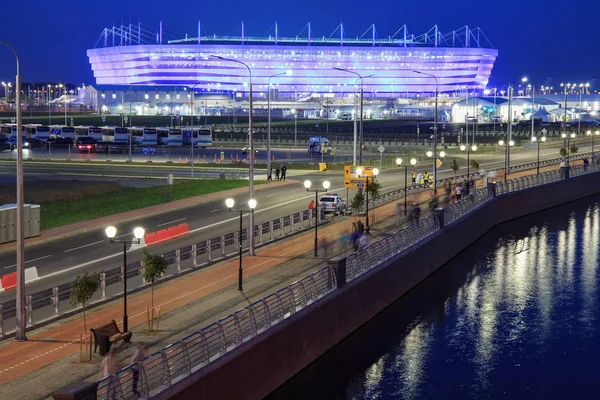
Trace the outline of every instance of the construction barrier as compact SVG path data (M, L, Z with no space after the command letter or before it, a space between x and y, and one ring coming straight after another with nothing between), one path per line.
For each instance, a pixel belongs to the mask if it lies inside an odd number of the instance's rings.
M25 281L26 283L29 282L39 279L37 268L37 267L33 266L35 267L26 268L24 272L25 276Z
M16 287L16 272L12 272L14 273L10 273L3 276L2 277L1 282L2 280L2 287L6 290L11 289Z
M189 229L187 223L177 225L154 232L146 233L144 237L144 240L147 246L148 246L168 240L184 235L189 233Z

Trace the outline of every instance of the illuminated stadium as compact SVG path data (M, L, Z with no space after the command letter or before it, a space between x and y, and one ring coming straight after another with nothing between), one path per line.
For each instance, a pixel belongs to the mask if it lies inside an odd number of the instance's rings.
M163 40L162 23L155 32L138 24L109 28L103 31L94 48L87 51L97 85L142 86L161 85L194 87L200 90L233 93L244 97L248 91L248 70L241 64L218 58L222 57L247 63L252 72L253 91L266 91L269 78L276 74L289 73L272 79L272 88L280 93L310 94L314 97L345 97L352 92L357 76L334 68L350 70L364 77L364 92L375 97L398 97L418 93L434 93L435 79L415 72L416 70L437 77L440 92L452 92L483 89L488 82L498 51L493 48L481 30L466 27L443 34L434 26L429 32L419 35L409 34L405 25L393 35L379 38L373 24L362 37L346 37L341 23L332 36L312 37L310 23L303 31L304 37L279 37L276 24L273 37L246 37L242 23L241 36L199 35L193 39Z

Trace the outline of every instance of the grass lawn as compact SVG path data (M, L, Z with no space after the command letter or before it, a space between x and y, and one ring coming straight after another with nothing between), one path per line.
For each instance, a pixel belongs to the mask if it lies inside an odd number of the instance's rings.
M139 188L131 187L112 187L100 193L92 195L86 195L43 202L39 203L41 207L41 226L42 230L101 217L186 198L215 192L247 186L248 180L230 180L218 179L216 180L201 180L187 181L170 185ZM259 184L264 182L254 182Z

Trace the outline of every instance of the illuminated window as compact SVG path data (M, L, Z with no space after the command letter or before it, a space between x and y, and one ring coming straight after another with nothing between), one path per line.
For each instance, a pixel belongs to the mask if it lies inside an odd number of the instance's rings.
M156 98L158 101L159 97L159 94L156 94L155 96L155 100Z
M168 100L170 99L170 95L168 93L166 96L167 101Z
M149 95L147 94L145 94L144 97L146 100L149 99Z
M103 92L101 95L102 100L103 99L105 99L105 95Z
M116 95L114 92L112 95L112 99L116 99Z
M176 96L176 99L180 99L180 95L178 93Z

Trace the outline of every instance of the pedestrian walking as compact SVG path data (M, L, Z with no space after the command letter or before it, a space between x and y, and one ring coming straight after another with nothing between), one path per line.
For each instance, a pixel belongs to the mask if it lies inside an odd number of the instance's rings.
M279 181L280 179L280 169L278 168L277 167L275 172L276 174L276 181Z
M461 183L457 184L455 189L456 195L456 201L460 201L462 197L463 189Z
M429 175L426 170L424 173L423 179L424 181L424 187L427 188L429 184Z
M132 390L133 394L140 397L140 394L137 389L138 387L139 376L140 368L138 363L143 360L146 356L146 348L144 344L140 343L136 348L132 356L131 362L133 365L133 369Z
M284 164L281 169L281 178L284 182L286 180L286 176L287 168Z
M100 379L108 378L107 379L108 382L106 386L106 399L117 399L117 379L114 375L121 367L120 361L117 359L116 352L116 347L111 347L109 351L106 355L102 362Z
M328 251L329 243L326 237L322 237L319 241L319 253L321 257L325 256L326 258Z
M359 230L360 235L362 235L364 231L364 226L361 220L358 220L357 223L358 230L357 228L358 232Z
M413 169L411 173L412 183L413 186L415 186L416 182L416 171Z
M420 224L419 223L421 212L421 210L418 204L416 204L414 210L414 219L416 224Z
M352 244L352 241L351 236L347 230L345 230L340 236L338 239L339 242L342 248L342 249L346 249L348 245L348 244Z
M398 228L400 224L401 214L401 206L400 202L397 202L394 211L395 224L396 228Z
M312 199L308 205L308 210L313 210L314 208L314 204L315 206L314 200L313 201Z
M268 173L267 180L268 181L272 181L272 176L273 168L270 168Z
M352 234L351 237L351 242L355 252L358 251L359 245L359 239L361 235L361 234L357 228Z
M364 249L368 244L368 235L365 231L360 237L359 242L359 249Z
M589 161L587 157L585 158L583 158L583 162L584 170L587 171L589 165Z

